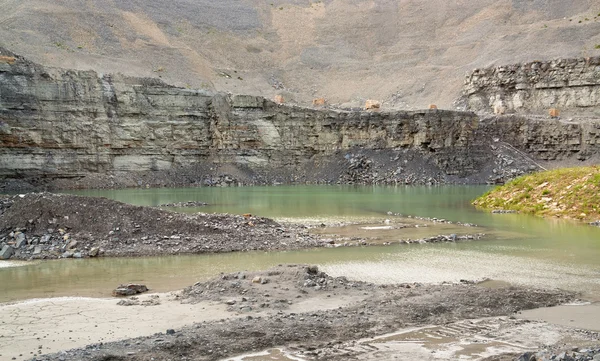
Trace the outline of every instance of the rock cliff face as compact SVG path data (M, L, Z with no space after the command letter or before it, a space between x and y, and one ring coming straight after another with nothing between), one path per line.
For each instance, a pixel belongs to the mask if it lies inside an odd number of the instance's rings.
M597 153L598 124L568 124L553 120L534 121L523 117L480 119L473 113L437 110L385 112L347 111L321 108L312 109L276 104L260 97L209 93L170 86L158 80L46 68L2 50L4 57L0 59L0 173L5 183L20 178L38 185L59 179L74 179L72 183L62 183L54 186L116 186L253 183L292 182L395 183L479 183L501 180L537 168L531 157L546 160L565 159L577 155L583 160ZM76 184L78 180L95 176L102 180L98 183Z
M597 109L600 105L600 57L589 57L576 59L560 59L549 61L537 61L529 63L478 69L469 74L465 79L464 96L469 110L502 113L518 113L534 112L548 114L549 108L557 108L561 110L588 110Z

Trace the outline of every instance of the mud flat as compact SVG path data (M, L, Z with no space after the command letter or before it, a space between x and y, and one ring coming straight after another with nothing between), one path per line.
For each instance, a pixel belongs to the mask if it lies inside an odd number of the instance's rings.
M177 293L156 296L148 295L133 300L73 299L32 301L3 306L2 321L13 327L4 337L2 354L20 359L33 357L37 360L149 360L153 359L217 360L256 352L281 353L281 359L346 359L350 357L381 359L375 351L378 347L386 349L389 357L394 338L415 340L419 337L429 337L429 346L422 348L430 356L439 351L437 357L424 359L453 359L462 353L468 360L508 353L516 353L567 340L573 344L598 344L598 333L565 327L553 326L541 321L530 321L509 317L522 310L558 305L573 301L576 296L566 292L507 287L496 288L482 287L470 282L432 285L418 284L379 285L353 281L344 277L330 277L315 266L295 265L282 265L265 271L223 274L208 281L197 283ZM402 355L418 347L413 343L405 343ZM33 307L47 314L40 317L31 315ZM69 347L81 347L68 351L39 355ZM108 317L94 317L93 312L105 313ZM18 318L28 314L32 316L27 322ZM281 346L282 351L268 350ZM454 351L448 351L453 342Z

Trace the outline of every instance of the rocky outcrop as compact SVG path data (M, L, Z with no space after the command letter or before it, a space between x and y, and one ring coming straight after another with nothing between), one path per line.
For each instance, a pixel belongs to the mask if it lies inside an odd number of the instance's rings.
M597 125L568 124L553 120L533 120L526 117L481 119L473 113L431 109L419 111L351 111L326 108L313 109L275 103L261 97L246 95L210 94L202 91L173 87L159 80L42 67L1 49L1 54L12 60L0 63L0 175L4 180L25 179L38 185L57 179L83 179L96 175L101 181L94 184L60 183L59 187L82 186L108 187L149 185L156 186L197 184L216 185L311 182L419 184L496 182L538 168L533 158L549 160L575 156L584 159L597 152L596 135ZM494 134L508 145L499 148L494 144Z
M509 112L535 112L547 114L551 108L584 110L600 107L600 56L575 59L558 59L550 61L536 61L528 63L477 69L466 77L463 95L468 110L500 113Z

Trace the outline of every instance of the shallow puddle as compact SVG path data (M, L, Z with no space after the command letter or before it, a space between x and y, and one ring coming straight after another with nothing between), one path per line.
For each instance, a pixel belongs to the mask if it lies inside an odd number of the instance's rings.
M231 361L304 361L307 359L294 356L288 352L284 351L281 349L270 349L265 351L257 353L244 355L226 359L224 360Z

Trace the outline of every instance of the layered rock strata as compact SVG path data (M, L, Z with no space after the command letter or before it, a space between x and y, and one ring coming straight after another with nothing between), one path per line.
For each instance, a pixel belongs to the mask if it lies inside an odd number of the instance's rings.
M311 182L423 184L496 182L538 168L535 159L550 160L573 158L586 159L597 153L599 127L596 121L584 124L522 117L496 117L481 119L473 113L432 109L420 111L351 111L331 109L314 109L278 104L257 96L216 94L170 86L157 79L137 78L43 67L1 49L0 68L0 175L5 181L24 179L38 185L56 179L81 179L92 176L111 177L110 183L94 184L90 186L119 186L204 184L209 185Z
M600 106L600 56L574 59L559 59L477 69L466 76L464 87L463 99L468 110L502 113L540 113L548 114L550 109L586 111L595 110ZM554 115L561 114L554 111Z

